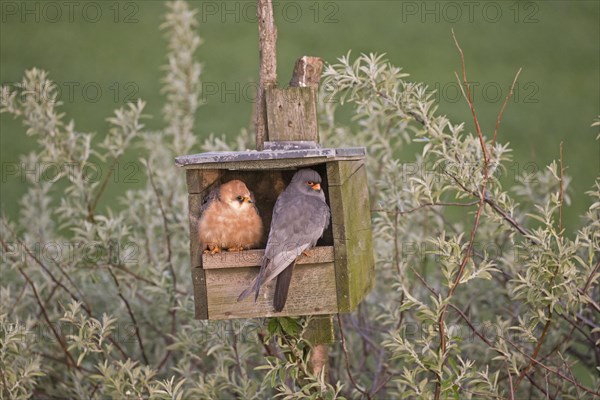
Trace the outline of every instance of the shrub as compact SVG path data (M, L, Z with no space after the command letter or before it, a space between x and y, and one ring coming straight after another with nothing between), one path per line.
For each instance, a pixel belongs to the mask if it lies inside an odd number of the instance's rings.
M426 85L410 82L407 75L378 55L346 56L327 68L321 95L321 130L326 146L360 145L368 148L377 266L376 288L354 314L338 317L340 343L331 347L329 378L312 375L307 362L312 345L300 338L307 319L284 319L268 325L259 320L213 322L195 321L188 258L187 196L183 174L174 167L174 157L195 150L194 120L199 101L201 66L193 57L200 43L194 12L182 1L170 2L163 27L169 40L164 89L164 130L152 133L144 128L144 101L120 108L108 121L112 127L100 145L92 145L93 134L78 131L73 121L66 122L47 72L36 69L27 71L18 90L2 87L0 109L22 120L28 134L37 138L39 149L21 159L28 168L45 163L65 165L53 182L30 180L17 221L2 216L2 286L0 292L0 372L3 398L270 398L277 394L284 398L583 398L598 394L600 322L599 290L600 179L589 193L591 205L578 232L566 232L562 227L562 207L570 200L561 157L540 173L507 188L501 180L511 149L500 141L502 134L464 133L464 124L455 124L440 114ZM87 170L98 166L112 173L122 154L137 145L145 151L141 169L147 174L145 187L126 192L118 210L97 208L111 175L98 182L87 179ZM234 145L212 135L200 146L204 151L250 148L249 132L244 130ZM336 121L336 109L345 104L353 109L354 119L349 127ZM415 148L414 162L400 162L399 150Z

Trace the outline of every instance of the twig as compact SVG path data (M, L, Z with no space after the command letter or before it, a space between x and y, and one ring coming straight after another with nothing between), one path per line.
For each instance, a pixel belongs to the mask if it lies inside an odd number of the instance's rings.
M465 62L463 52L452 30L453 38L461 56L463 79L467 93L466 97L475 123L477 133L483 153L484 160L483 171L484 178L481 187L481 193L473 227L471 233L470 239L466 249L466 253L460 265L455 279L446 296L446 303L442 308L438 320L440 343L440 352L442 359L442 366L446 360L446 348L445 318L449 302L459 284L467 264L471 256L482 212L485 204L486 190L487 183L489 178L488 173L489 159L487 153L487 149L476 113L467 79ZM436 400L439 400L441 392L441 376L438 376L434 396Z
M580 292L586 293L593 278L596 273L600 268L600 260L595 266L594 268L588 277L584 286L581 290Z
M570 375L574 380L574 375L572 370L567 361L567 360L564 359L560 353L558 354ZM580 399L578 388L577 387L575 388L576 392L577 399Z
M132 276L138 280L139 280L154 287L161 287L159 284L132 271L123 265L119 264L110 263L102 266L108 268L112 267ZM177 293L181 295L187 295L188 293L187 291L177 290Z
M165 233L166 247L167 251L166 258L172 277L173 283L173 288L174 292L177 292L177 279L172 262L172 256L171 235L168 224L168 220L162 202L159 192L154 182L153 175L149 162L147 162L148 172L149 181L154 191L162 218L163 222L163 226Z
M20 300L24 293L27 285L23 284L20 291L12 305L8 308L10 310L14 308L18 304L19 304ZM7 243L0 237L0 245L1 245L3 249L5 254L7 254L10 252L10 248L9 248Z
M239 355L238 346L237 334L236 333L232 322L228 320L229 328L232 333L231 338L232 336L232 346L234 351L235 361L235 366L238 373L243 379L247 380L248 378L247 373L245 367L243 370L241 360Z
M146 355L145 350L141 336L139 326L137 322L134 314L128 301L122 293L119 281L110 268L108 270L115 284L118 291L118 295L121 299L125 305L128 312L130 318L134 326L135 332L142 355L143 358L146 365L149 365L149 361Z
M488 205L490 205L495 212L499 214L512 226L523 235L529 237L530 233L523 227L512 217L492 200L486 196L485 201ZM456 177L445 171L443 172L452 178L460 185L462 189L478 198L480 197L475 191L471 191L458 181ZM411 112L407 113L423 126L427 127L426 121ZM511 87L509 94L512 95L517 77L520 73L522 69L519 69ZM392 99L383 92L378 92L377 94L388 101L392 102ZM502 107L501 112L503 113L505 107L510 97L507 97ZM494 135L494 141L496 136L499 123L497 120L496 128ZM530 238L531 243L537 244L537 242ZM371 205L375 200L371 197ZM382 164L380 164L380 170L381 168Z
M96 208L100 198L104 192L111 177L116 167L118 161L120 157L114 157L108 172L105 176L93 200L88 205L88 220L93 223L95 223L94 214Z
M485 201L490 206L499 214L512 226L525 236L530 236L529 232L524 228L504 210L493 201L486 196ZM519 69L513 81L511 88L498 116L493 138L492 145L494 144L500 123L500 119L509 100L513 94L517 79L522 69ZM478 198L481 197L475 192L470 190L463 185L452 175L444 171L447 175L451 177L467 192ZM412 112L407 113L423 126L427 127L427 122ZM393 100L383 92L378 92L377 95L391 102ZM371 201L372 205L374 202L373 197ZM533 240L529 239L535 244L537 243ZM382 164L380 164L380 170L381 168ZM462 91L462 84L461 86L460 85Z
M560 174L559 185L560 183L559 192L559 231L562 235L563 225L562 221L563 219L563 208L564 196L564 192L563 181L564 183L563 175L564 171L563 160L563 143L561 140L560 147Z
M65 354L67 361L67 365L70 367L76 367L77 364L71 355L67 348L66 344L63 339L57 331L55 327L51 322L47 313L46 309L41 301L34 283L21 267L18 267L18 269L21 274L29 284L31 288L35 298L38 305L42 311L42 314L46 322L52 331L56 339L60 345L62 349Z
M409 214L427 207L450 206L467 207L479 204L479 201L474 201L466 203L456 202L450 202L428 203L424 203L414 208L405 211L401 211L397 209L393 211L382 209L371 209L371 213L384 213L398 215L402 215Z
M258 330L257 335L265 351L266 356L280 358L279 354L275 351L272 348L265 340L266 336L263 331L259 331Z
M563 177L564 168L563 161L563 141L560 144L560 155L559 196L559 233L561 236L563 231L562 218L562 212L564 196ZM548 319L546 322L541 335L535 348L531 358L536 359L538 355L552 321L552 314L553 316L552 308L548 307ZM517 379L515 386L516 389L526 373L534 365L532 360L522 371ZM558 272L558 266L554 271L551 281L553 283Z
M18 238L13 230L5 223L6 227L15 238L15 239L23 248L30 257L39 265L55 284L66 292L72 299L81 304L83 309L89 317L94 317L91 308L84 299L80 299L76 296L52 274L48 268L43 264L39 258L35 256L25 243ZM110 335L108 339L119 352L124 360L130 358L119 343ZM0 236L0 242L4 248L8 248L6 243Z
M475 125L477 134L483 154L483 180L479 194L479 203L469 242L467 246L466 253L460 265L455 279L446 296L446 304L442 307L438 321L440 341L440 351L443 365L446 360L446 353L445 318L450 300L459 284L467 264L471 256L484 205L486 204L486 189L489 178L489 164L490 160L488 152L472 98L470 88L467 77L465 60L463 51L452 29L452 35L461 58L462 76L463 84L460 86L469 106ZM510 90L498 115L492 145L496 138L497 132L503 112L512 94L516 80L521 70L518 71ZM436 400L440 399L441 389L441 377L438 378L434 395Z
M386 350L382 348L380 349L375 374L371 387L369 390L370 393L373 397L383 386L379 382L380 377L387 369L384 362L386 354ZM391 375L390 375L381 383L389 381L391 379Z
M177 289L177 279L174 267L172 261L171 233L169 229L167 216L157 187L154 182L152 170L149 163L147 161L149 181L154 191L161 214L163 222L163 226L165 233L165 237L167 252L166 259L172 278L172 286L173 290L172 299L172 303L170 311L171 317L171 335L175 335L176 331L177 319L176 297ZM158 367L159 371L164 366L173 352L169 349L166 352Z
M588 393L592 394L596 396L600 396L600 392L594 390L586 387L580 384L579 382L564 375L559 371L549 367L534 358L533 358L523 351L514 343L509 339L502 336L497 336L505 341L513 347L520 353L531 361L539 366L543 369L556 375L560 378L566 380L571 383L575 385L582 390Z
M470 88L467 78L465 60L463 51L458 42L454 33L454 31L452 28L452 35L456 46L460 54L462 67L462 71L464 86L466 90L466 97L469 107L471 111L482 150L483 151L484 163L486 166L488 163L488 159L487 148L485 145L485 143L476 113L473 101L472 100ZM463 90L463 86L460 84L461 90Z
M561 318L568 322L572 327L572 331L576 330L588 341L591 346L595 346L595 340L586 333L576 322L572 320L567 316L563 314L559 314ZM566 343L571 339L569 334L566 339L562 339L554 349L547 355L541 358L541 362L548 357L562 344Z
M525 228L518 223L513 217L509 215L507 211L503 209L495 203L496 202L487 196L486 196L484 200L486 204L492 207L495 212L502 216L505 221L506 221L512 226L520 233L524 236L528 238L533 244L539 244L535 240L531 238L531 233ZM444 170L444 173L451 178L466 192L478 198L481 198L480 194L475 191L471 190L464 185L457 177L450 173Z
M59 281L44 263L37 257L35 255L24 242L20 240L12 229L5 223L6 227L15 238L15 239L19 244L25 251L34 261L38 265L39 265L55 284L60 287L68 293L72 299L78 302L82 303L83 306L86 307L85 302L80 300L72 291ZM0 236L0 243L2 243L3 247L8 248L6 242Z
M88 368L81 366L74 365L70 365L68 362L63 359L59 358L43 352L33 351L33 355L34 354L52 361L56 362L72 367L74 367L89 374L93 374L96 372Z
M514 400L514 392L512 376L507 362L506 361L505 365L509 382L510 394L510 399L513 400Z
M575 385L582 390L593 395L600 396L600 392L595 391L582 385L575 380L563 375L560 371L552 369L529 355L518 347L513 341L503 336L499 335L496 337L504 341L525 357L545 370L557 375L559 378L564 379ZM495 348L491 342L486 337L479 333L473 324L463 311L455 305L450 303L449 307L456 311L472 330L475 335L497 352L502 355L505 355Z
M513 93L515 85L522 70L520 67L514 78L509 92L506 98L497 117L496 125L491 143L491 150L492 152L496 141L497 134L503 114L506 106Z
M528 371L532 366L534 362L533 360L537 358L538 355L545 338L550 326L552 321L551 316L552 318L552 313L550 312L548 319L544 326L542 333L537 343L533 353L531 357L531 361L521 372L515 383L515 389L517 389L520 383Z
M452 303L449 303L449 307L456 311L465 321L473 333L477 336L487 345L493 350L504 357L506 355L504 354L494 347L493 343L490 342L485 336L481 334L463 311ZM413 272L425 287L437 298L439 295L426 281L422 275L411 266L410 267ZM532 384L534 386L543 393L546 395L548 394L527 374L526 376ZM512 387L512 378L509 373L508 377L510 383ZM506 367L508 371L508 362L504 360ZM514 390L511 390L511 393L514 393Z
M369 392L361 388L356 382L351 372L350 366L349 355L345 340L345 337L343 329L343 325L341 321L341 318L339 314L337 314L338 326L339 326L342 348L345 355L346 370L350 380L354 388L370 400L371 396Z
M394 215L394 258L398 274L398 278L400 279L401 275L400 256L400 252L398 240L400 236L399 233L399 216L401 215L398 207L397 206ZM400 323L401 325L402 315L404 314L401 314Z
M51 290L49 295L47 297L43 303L46 304L48 304L55 294L59 287L58 285L54 285ZM38 320L42 313L41 309L36 316ZM16 303L15 304L16 306Z

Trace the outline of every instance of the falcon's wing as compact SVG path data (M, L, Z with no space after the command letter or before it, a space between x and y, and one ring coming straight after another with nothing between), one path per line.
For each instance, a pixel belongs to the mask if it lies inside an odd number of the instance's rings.
M238 299L240 301L254 291L257 298L260 287L273 279L278 275L306 250L314 246L323 233L329 223L330 212L327 204L315 197L299 195L297 193L285 192L278 198L273 211L273 216L264 258L258 275L249 287L242 293Z
M213 201L218 200L219 200L219 196L220 186L217 186L210 191L208 195L203 201L201 205L200 210L201 215L206 211Z
M265 258L269 260L269 268L265 268L264 275L261 284L267 283L279 274L305 251L314 246L323 233L329 223L330 212L327 204L315 197L293 194L289 196L281 197L282 202L278 201L275 206L268 242L265 251Z
M258 216L260 216L260 213L258 207L256 205L256 201L255 197L254 192L250 191L250 197L252 204L253 208Z

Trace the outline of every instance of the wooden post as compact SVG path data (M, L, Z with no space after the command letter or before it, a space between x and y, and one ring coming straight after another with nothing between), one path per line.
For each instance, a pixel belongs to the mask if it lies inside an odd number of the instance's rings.
M256 144L256 150L264 150L264 141L310 141L318 143L318 136L316 108L317 91L323 67L322 58L305 56L297 60L290 84L290 88L308 88L308 90L295 90L277 91L276 52L277 31L274 21L271 0L257 0L257 13L259 29L260 73L259 87L255 110ZM314 374L318 376L324 371L327 375L328 344L334 342L333 325L333 315L313 317L310 321L304 337L314 345L311 354L310 364ZM268 131L270 127L283 127L272 132ZM267 100L267 93L272 97ZM290 99L297 99L293 103ZM268 100L271 107L266 104Z
M314 374L318 376L324 370L326 378L328 372L327 368L328 362L328 345L334 341L333 322L333 315L324 315L313 317L310 321L308 327L305 333L305 338L311 342L314 346L311 353L310 364ZM305 87L314 88L310 92L315 110L314 121L306 121L306 126L314 126L316 129L310 129L300 134L304 134L303 139L317 142L319 141L317 128L318 124L316 117L316 97L323 67L323 59L316 57L305 56L297 60L290 83L290 87ZM314 118L311 114L308 118Z
M259 87L257 95L255 110L256 150L263 150L264 146L264 142L268 139L266 106L266 91L268 87L277 85L277 74L276 70L277 66L276 53L277 29L274 22L272 4L272 0L257 0L257 13L259 33L259 54L260 60Z

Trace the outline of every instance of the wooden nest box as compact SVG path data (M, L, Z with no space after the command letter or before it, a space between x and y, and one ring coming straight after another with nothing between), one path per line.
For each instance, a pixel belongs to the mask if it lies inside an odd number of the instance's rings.
M369 198L365 160L366 152L364 148L347 148L337 149L297 146L290 142L279 142L262 151L217 152L177 157L177 164L186 169L189 198L190 249L196 319L221 319L328 314L352 311L372 288L374 269ZM263 286L257 301L251 296L240 302L236 299L258 273L270 225L273 207L278 196L289 183L296 170L307 167L316 170L322 177L322 187L331 210L331 224L308 257L302 255L295 267L286 304L282 312L276 313L272 307L275 280ZM260 249L235 252L224 251L213 255L203 253L198 236L198 224L202 202L213 188L234 179L242 180L253 193L265 228L265 238Z

